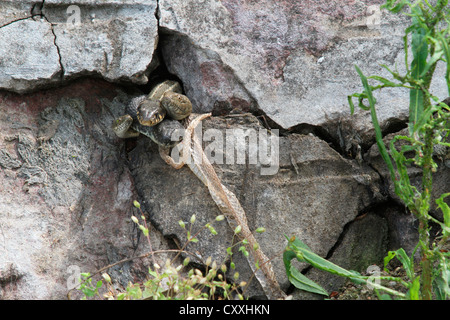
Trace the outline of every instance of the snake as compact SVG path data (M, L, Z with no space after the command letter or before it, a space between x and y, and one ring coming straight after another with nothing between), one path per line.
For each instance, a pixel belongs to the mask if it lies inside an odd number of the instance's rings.
M192 105L187 96L183 95L181 86L178 81L169 80L165 80L154 87L148 95L142 95L132 99L125 109L125 114L114 120L112 126L114 133L121 138L129 138L136 137L142 134L148 137L158 145L168 148L173 147L182 140L182 135L175 133L184 131L184 127L179 121L190 115L192 111Z
M164 82L152 90L147 97L139 97L130 103L126 109L126 114L113 122L113 131L121 138L133 137L141 133L151 138L159 147L159 152L162 160L175 169L179 169L186 165L208 189L213 200L226 219L231 229L236 230L239 225L241 230L237 235L242 240L246 239L250 254L246 256L249 265L268 299L285 299L286 295L281 289L275 275L271 262L261 249L249 227L245 212L235 194L228 189L221 181L203 150L201 142L194 132L196 127L205 119L211 116L211 113L197 114L182 110L190 110L185 105L185 99L180 97L177 84ZM169 154L170 149L178 143L182 145L181 149L182 155L177 163ZM184 134L179 140L167 142L168 138L179 125L184 129ZM153 104L154 99L161 101L166 99L162 107L172 120L165 119L161 110L161 105ZM145 123L152 122L151 126L142 124L141 119ZM153 125L152 118L159 122ZM177 120L177 115L173 116L173 112L180 115ZM183 119L183 124L177 121ZM155 129L161 127L160 131Z

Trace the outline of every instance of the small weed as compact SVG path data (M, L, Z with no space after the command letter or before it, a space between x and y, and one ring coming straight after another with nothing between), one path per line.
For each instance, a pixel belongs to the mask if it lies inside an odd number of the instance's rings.
M145 216L141 210L140 203L134 200L134 206L140 210L142 224L137 217L132 216L131 220L137 225L147 239L150 251L143 255L133 258L124 259L101 269L93 274L87 273L81 273L81 284L76 290L82 293L82 299L139 300L143 299L158 300L205 300L218 299L222 300L229 299L245 299L245 292L249 282L239 280L239 272L234 272L232 280L226 278L228 268L226 261L230 260L229 267L234 270L235 265L232 259L234 246L245 255L249 254L245 248L246 240L234 243L236 236L240 231L237 226L233 239L233 244L226 251L226 258L220 264L208 257L202 264L206 267L202 270L191 266L190 255L198 259L197 254L185 250L189 244L198 242L198 236L202 231L207 230L213 235L218 235L213 225L215 221L219 222L225 219L224 215L219 215L212 221L206 224L197 230L194 230L196 219L195 214L191 216L189 222L179 221L178 225L186 231L187 240L180 250L165 250L153 251ZM129 283L127 287L122 289L115 288L111 278L105 271L116 265L138 258L142 258L152 256L153 268L148 269L148 279L141 283ZM176 252L175 258L166 260L163 266L158 265L154 256L159 253L166 253L169 252ZM175 264L181 254L188 255L179 266ZM101 273L102 279L94 283L93 276ZM264 232L265 228L257 228L256 233Z

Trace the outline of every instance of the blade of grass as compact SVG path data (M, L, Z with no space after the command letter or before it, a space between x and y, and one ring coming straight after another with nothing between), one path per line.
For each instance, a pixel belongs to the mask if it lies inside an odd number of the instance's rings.
M396 179L395 173L392 162L389 156L385 145L384 144L381 129L378 120L375 107L375 100L373 96L372 91L368 83L367 79L362 72L359 67L355 65L355 68L361 80L365 90L369 102L372 122L374 126L376 141L378 147L381 155L388 167L392 181L395 181Z

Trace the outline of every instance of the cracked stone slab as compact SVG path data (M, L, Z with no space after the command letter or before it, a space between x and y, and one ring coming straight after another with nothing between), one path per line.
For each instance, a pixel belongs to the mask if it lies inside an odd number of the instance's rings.
M120 1L79 0L62 3L58 1L45 1L41 8L38 1L29 0L18 3L10 1L0 4L0 16L2 16L0 32L2 46L0 60L8 62L1 65L4 69L0 78L0 88L22 93L59 81L69 80L83 75L100 75L106 80L115 82L122 81L143 84L148 81L147 76L159 63L152 57L158 41L158 24L155 14L158 1L140 1L136 0Z
M12 22L17 21L21 19L29 18L30 16L32 6L35 1L31 2L32 1L27 1L3 0L0 4L2 14L0 16L0 27L4 26Z
M54 37L50 23L43 21L37 21L30 18L11 23L1 28L0 29L0 87L20 92L28 90L31 87L35 87L58 80L57 75L61 72L59 61L59 57L57 49L54 43ZM28 35L24 40L24 35Z
M254 101L265 114L282 127L286 129L303 124L321 126L333 120L351 117L346 95L362 91L362 85L354 67L356 63L366 75L388 76L388 72L379 65L384 64L394 67L397 63L400 72L404 60L403 43L404 28L408 25L407 18L380 10L381 0L348 1L336 0L253 1L221 0L204 1L190 0L159 0L160 27L177 41L183 37L199 50L215 53L223 67L228 69L251 97L245 101ZM211 82L220 81L222 73L206 72L205 60L192 61L192 52L184 51L170 54L172 46L169 42L165 59L170 71L180 75L185 85L207 79ZM407 119L409 92L405 90L383 90L383 94L377 96L380 121L382 125L391 119ZM370 115L357 111L357 117L351 118L355 129L363 133L370 123ZM434 94L445 99L447 93L445 82L441 80L433 84ZM439 65L437 73L444 76L445 68ZM210 94L210 98L222 96L215 92ZM215 103L210 103L209 110L213 109ZM228 90L227 86L218 89Z

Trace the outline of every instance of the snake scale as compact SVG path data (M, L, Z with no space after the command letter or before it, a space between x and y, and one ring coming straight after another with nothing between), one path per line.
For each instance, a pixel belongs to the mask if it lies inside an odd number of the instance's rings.
M250 266L255 275L262 287L268 299L284 299L286 296L279 286L270 261L259 246L253 234L249 228L245 212L236 196L227 188L222 183L209 160L203 151L202 144L198 137L194 132L196 127L205 119L212 115L208 113L206 114L190 114L184 121L185 132L181 143L182 149L182 157L178 163L169 155L170 145L159 143L153 139L151 139L159 144L159 152L162 159L173 168L180 169L186 164L189 168L208 189L211 196L221 212L225 216L230 227L234 231L239 225L242 229L237 235L241 240L247 239L250 254L247 257Z

